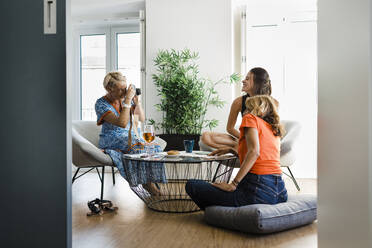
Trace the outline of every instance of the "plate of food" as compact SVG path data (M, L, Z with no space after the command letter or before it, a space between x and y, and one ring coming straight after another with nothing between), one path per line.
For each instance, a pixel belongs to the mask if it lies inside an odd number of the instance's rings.
M167 152L166 158L178 158L180 156L180 152L176 150L171 150Z

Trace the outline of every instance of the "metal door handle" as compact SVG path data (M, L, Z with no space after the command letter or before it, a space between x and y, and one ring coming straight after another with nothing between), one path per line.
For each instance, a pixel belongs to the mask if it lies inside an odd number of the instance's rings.
M56 34L56 1L58 0L44 0L44 34Z

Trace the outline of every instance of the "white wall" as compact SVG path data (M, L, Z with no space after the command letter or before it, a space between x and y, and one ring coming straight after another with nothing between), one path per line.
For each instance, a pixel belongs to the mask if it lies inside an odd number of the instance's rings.
M156 120L161 120L161 113L156 111L154 105L159 102L154 84L152 80L152 75L155 71L153 64L153 60L159 49L180 49L187 48L199 52L200 58L198 62L200 66L199 68L202 75L215 80L232 73L233 58L232 49L232 24L231 1L229 0L160 0L150 0L146 2L146 65L147 69L146 84L146 110L147 118L153 118ZM227 102L223 109L210 109L207 114L207 118L215 118L219 120L219 126L214 130L225 132L227 118L230 106L233 99L233 90L231 85L221 85L217 89L221 98Z
M318 240L320 248L365 247L372 247L370 227L370 218L371 210L369 206L372 197L369 184L372 179L370 170L371 164L369 158L370 147L369 142L371 121L370 88L370 47L371 19L370 1L366 0L353 1L345 0L318 0L318 7L318 90L319 94L318 127L318 219Z

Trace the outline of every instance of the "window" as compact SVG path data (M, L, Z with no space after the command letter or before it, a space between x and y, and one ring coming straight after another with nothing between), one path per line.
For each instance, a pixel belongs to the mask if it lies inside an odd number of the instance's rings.
M106 36L101 34L99 35L84 35L80 36L80 49L81 53L80 58L80 71L81 79L80 77L81 89L81 116L82 120L94 120L96 116L95 115L94 105L96 100L100 97L105 94L102 84L103 79L106 73Z
M130 26L128 27L111 27L91 29L81 29L78 31L79 43L78 47L79 61L78 81L80 85L79 89L80 93L78 97L80 105L78 110L80 119L85 120L96 120L96 116L94 106L97 99L105 95L106 91L103 87L103 79L107 72L117 70L123 73L126 77L129 84L133 84L140 89L141 85L141 73L140 66L141 50L139 26Z
M138 89L140 86L140 33L117 33L116 37L117 43L117 70L123 73L127 78L127 82L130 84L134 84Z

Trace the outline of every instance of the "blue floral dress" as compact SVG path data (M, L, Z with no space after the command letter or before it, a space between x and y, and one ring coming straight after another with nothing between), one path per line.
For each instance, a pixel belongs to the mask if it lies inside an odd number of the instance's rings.
M128 139L130 124L130 120L125 128L120 127L104 121L103 118L109 113L114 113L117 117L121 113L103 97L101 97L96 101L95 108L97 119L97 125L102 125L99 141L99 148L103 149L112 159L115 165L119 170L120 174L125 178L132 187L141 184L145 184L151 182L165 183L166 181L165 171L163 163L134 162L123 159L123 153L133 154L138 153L143 153L144 151L143 145L145 142L142 137L138 137L132 129L131 132L131 140L132 146L128 147ZM161 147L155 144L155 152L161 152ZM140 130L137 131L140 135Z

